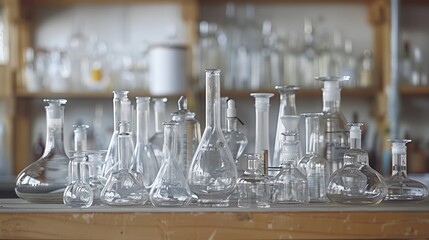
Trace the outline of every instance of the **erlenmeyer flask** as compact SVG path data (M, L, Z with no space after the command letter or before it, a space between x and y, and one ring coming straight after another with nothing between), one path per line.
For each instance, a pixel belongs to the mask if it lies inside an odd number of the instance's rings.
M45 107L46 111L47 129L45 150L41 158L31 164L21 171L17 178L15 189L17 196L28 201L38 203L62 203L64 190L68 183L68 169L69 159L65 152L63 138L64 110L64 105L67 100L59 99L47 99L43 100L50 105Z
M82 164L87 161L87 156L77 154L71 160L69 164L69 183L64 192L63 199L63 203L69 207L78 208L86 208L91 206L93 202L93 192L91 187L87 181L88 175L87 168Z
M388 191L385 200L392 201L422 201L428 199L428 189L423 183L409 178L407 174L407 161L406 144L412 141L407 139L398 140L390 140L392 144L392 175L386 182L388 187Z
M135 148L134 152L133 169L137 172L142 173L143 180L143 184L146 188L150 188L159 170L159 165L154 152L153 148L149 142L148 131L149 117L149 113L150 97L136 97L137 126L137 139Z
M178 128L178 122L172 121L168 123L164 123L164 145L163 149L164 155L164 161L157 175L150 192L150 199L153 205L157 207L172 207L185 206L189 205L192 198L192 193L189 187L187 180L184 176L177 162L178 138L177 132Z
M361 132L360 127L363 125L360 123L352 123L350 126L350 149L345 152L344 157L344 166L333 173L330 178L327 190L327 197L333 202L349 204L378 204L384 199L387 193L387 186L382 176L369 166L369 160L368 153L361 149Z
M100 196L101 201L105 204L115 206L142 205L146 203L149 196L141 180L137 180L135 173L130 170L131 159L133 158L133 153L134 147L132 143L132 137L130 131L130 126L128 122L120 122L117 140L118 152L117 154L118 158L118 170L113 171L109 176L105 186L102 190Z
M235 189L237 177L237 171L235 163L230 150L227 145L221 128L220 115L220 70L216 69L206 70L206 126L201 141L193 158L191 166L188 175L188 179L191 190L198 196L198 203L202 205L215 206L220 206L224 207L229 205L229 196Z
M279 91L280 95L280 102L278 115L276 135L274 145L274 151L272 156L270 166L273 167L277 167L280 165L281 149L282 144L283 133L285 133L285 127L281 121L281 117L287 115L297 115L295 96L296 91L299 90L299 86L274 86Z
M163 132L163 125L162 125L165 120L166 106L167 98L153 98L154 106L153 104L154 112L155 128L155 132L153 136L150 137L149 141L152 146L153 149L158 162L159 166L161 166L163 158L163 153L162 151L164 139L162 138L164 137Z

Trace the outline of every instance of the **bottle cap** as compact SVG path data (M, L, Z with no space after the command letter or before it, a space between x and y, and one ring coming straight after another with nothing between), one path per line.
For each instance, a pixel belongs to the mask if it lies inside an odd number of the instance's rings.
M227 108L227 116L228 118L232 118L237 117L235 102L233 99L229 99L227 102L228 107Z
M411 142L411 140L405 139L396 139L392 140L388 140L392 143L392 154L406 154L406 144L410 142Z
M270 98L275 94L269 93L251 93L250 95L255 98L255 108L259 111L268 111L269 109Z
M363 126L363 124L361 123L351 123L349 124L350 128L350 138L353 139L361 139L361 126Z

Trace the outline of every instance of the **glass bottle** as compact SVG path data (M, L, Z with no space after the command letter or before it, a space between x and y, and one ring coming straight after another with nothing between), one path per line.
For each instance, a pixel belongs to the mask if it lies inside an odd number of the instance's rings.
M21 171L17 177L15 191L18 197L31 202L40 203L62 203L64 191L68 183L68 169L69 159L64 149L64 138L63 134L64 116L64 106L67 101L63 99L47 99L43 100L50 105L45 107L46 111L47 129L45 150L42 156L36 161L32 163Z
M227 116L227 130L228 131L224 132L225 139L232 154L235 161L237 162L239 158L243 152L246 146L247 146L248 140L245 134L239 131L238 132L237 122L238 120L236 110L235 102L233 99L229 99L228 101Z
M100 197L101 201L105 204L113 206L144 205L150 196L143 185L142 181L137 179L132 171L130 166L134 148L132 141L130 130L130 126L128 122L120 122L119 127L119 131L117 140L118 142L118 170L113 171L110 175L104 187L101 192Z
M323 157L319 153L318 145L319 133L319 123L321 114L317 113L307 113L301 115L305 117L306 137L306 154L299 160L298 165L303 170L307 177L308 182L309 194L310 202L327 202L326 190L328 183L330 175L330 165L328 161Z
M269 93L251 93L250 95L255 98L255 110L256 116L255 139L255 153L261 153L265 150L269 151L268 152L269 158L271 158L270 152L269 141L269 114L270 98L275 94Z
M330 178L327 191L327 196L332 202L350 204L378 204L384 199L387 193L387 186L382 176L369 166L369 158L368 153L361 148L361 123L352 123L350 126L350 149L345 152L344 157L344 166L333 173Z
M274 177L273 182L273 192L272 199L273 203L283 204L290 203L309 203L308 182L306 177L304 173L297 167L297 163L299 159L298 154L298 147L299 141L295 141L296 136L292 133L285 133L285 140L283 143L282 149L281 168L279 173Z
M159 166L161 166L163 158L163 156L162 149L164 140L163 137L163 125L162 125L165 120L166 106L167 98L153 98L154 105L153 106L154 110L155 126L155 132L153 136L151 136L149 141L152 146L153 149L158 162Z
M409 178L407 174L407 159L406 144L412 141L411 140L405 139L399 139L397 140L390 140L392 144L392 176L386 180L388 191L385 200L390 201L422 201L428 199L428 189L423 183Z
M340 81L349 80L349 76L343 76L341 77L317 77L316 80L322 81L324 85L322 89L323 95L323 108L322 115L320 119L320 129L319 140L320 154L330 162L331 166L330 172L332 173L343 166L343 155L349 148L348 139L349 141L347 122L343 114L340 110L340 102L341 98L339 84Z
M136 97L136 104L137 124L136 143L134 151L134 169L138 172L142 173L143 180L143 184L146 188L150 188L159 170L159 165L157 160L153 149L149 141L148 133L149 117L149 113L150 97Z
M287 115L297 115L295 96L297 90L300 88L296 86L274 86L279 91L280 95L280 101L275 139L274 146L274 150L271 162L269 166L272 167L280 167L281 148L282 144L283 133L285 133L285 128L281 120L281 117Z
M155 207L176 207L189 205L192 198L192 193L189 187L187 180L177 162L178 152L178 145L177 147L178 139L178 122L172 121L164 124L164 145L163 149L164 155L164 161L157 175L150 192L150 200Z
M247 161L248 168L241 177L237 180L238 198L238 207L243 208L266 208L270 207L269 201L270 199L270 188L269 179L265 176L264 176L259 167L262 160L261 154L256 153L254 154L245 154L244 156Z
M72 159L69 164L69 183L64 192L63 199L63 203L69 207L78 208L87 208L91 206L93 202L93 192L91 187L86 180L87 180L87 169L82 164L87 161L87 156L83 155L77 154Z
M227 145L221 128L220 115L220 70L216 69L208 69L206 72L206 127L196 152L194 155L188 175L188 181L191 189L198 197L198 204L203 205L225 207L229 205L229 196L235 189L237 177L237 171L235 163L230 150Z
M187 177L192 158L196 150L201 139L201 133L200 126L199 122L195 118L195 114L187 109L187 97L181 96L178 101L178 106L179 110L172 113L172 120L178 122L178 146L179 150L177 158L179 167L182 171L184 176Z

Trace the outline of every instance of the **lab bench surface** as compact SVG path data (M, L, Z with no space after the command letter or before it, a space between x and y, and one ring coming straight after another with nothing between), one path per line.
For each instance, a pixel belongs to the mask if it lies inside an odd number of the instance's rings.
M210 208L194 206L183 208L158 208L152 207L148 204L140 207L117 207L95 206L85 209L77 209L69 208L61 204L37 204L29 203L19 199L0 199L0 239L213 239L366 239L429 239L429 201L417 202L383 203L371 206L343 205L328 203L316 203L292 205L278 205L265 209L244 209L235 207L221 208Z

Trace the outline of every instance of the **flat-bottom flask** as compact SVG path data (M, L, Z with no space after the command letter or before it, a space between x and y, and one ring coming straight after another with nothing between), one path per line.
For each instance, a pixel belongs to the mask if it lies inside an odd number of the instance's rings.
M107 180L102 174L103 165L105 164L104 160L106 152L105 150L101 150L97 151L88 151L84 153L88 156L88 160L82 163L83 167L87 172L87 176L86 181L92 189L93 195L93 205L101 205L101 201L100 196L102 190Z
M87 161L87 157L84 155L76 156L70 161L69 166L69 176L70 182L66 188L64 192L63 199L63 203L69 207L78 208L86 208L91 206L93 202L93 193L91 187L86 180L87 178L87 172L83 164L83 163Z
M150 199L152 204L156 207L175 207L186 206L190 204L192 197L192 193L189 187L187 180L184 176L182 170L179 166L177 160L178 155L177 150L178 137L177 134L178 122L172 121L168 123L164 123L164 145L163 149L164 155L164 161L158 173L150 191Z
M428 188L422 183L418 181L411 179L407 176L407 163L406 144L412 141L404 138L403 140L390 140L392 143L392 175L386 182L388 187L388 191L385 200L390 201L422 201L428 199Z

